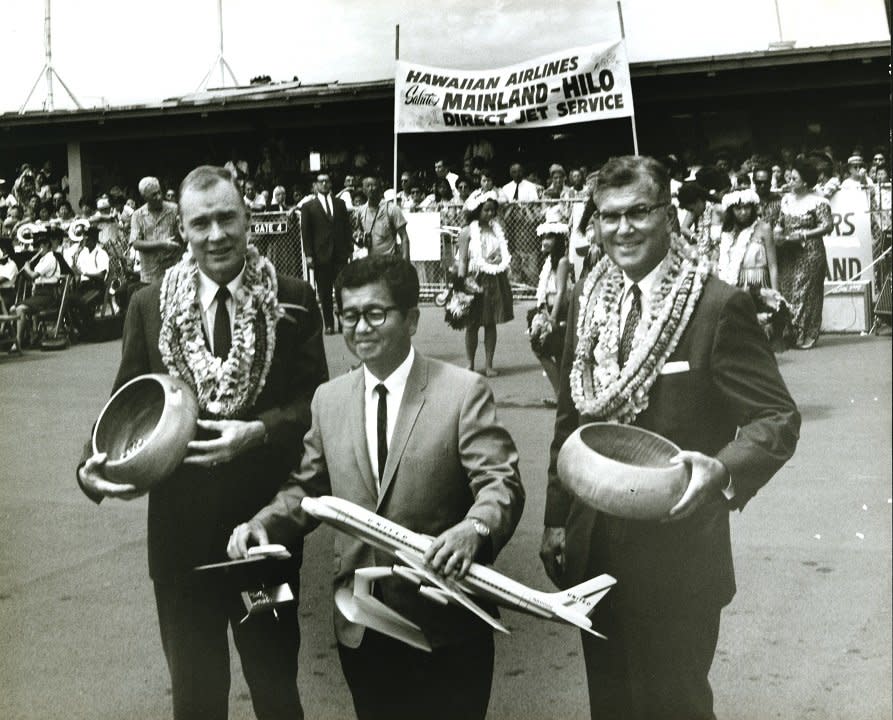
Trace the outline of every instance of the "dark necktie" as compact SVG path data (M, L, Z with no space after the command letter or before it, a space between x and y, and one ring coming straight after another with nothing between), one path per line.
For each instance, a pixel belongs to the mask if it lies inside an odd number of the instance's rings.
M325 202L325 207L327 215L331 218L332 216L332 209L331 211L329 196L325 194L324 198Z
M630 308L625 321L620 343L618 360L621 368L623 367L629 356L633 343L636 328L640 321L642 312L641 303L641 290L637 284L633 284L631 290L632 300Z
M227 308L226 301L230 297L230 293L226 286L220 286L216 295L216 300L217 304L216 308L213 338L213 343L214 355L219 358L224 360L228 357L231 346L231 335L230 316Z
M380 383L374 388L378 395L377 422L377 452L379 484L382 481L388 452L387 439L387 405L386 403L387 389L384 384Z
M513 198L516 202L519 198L519 191L520 183L516 181Z

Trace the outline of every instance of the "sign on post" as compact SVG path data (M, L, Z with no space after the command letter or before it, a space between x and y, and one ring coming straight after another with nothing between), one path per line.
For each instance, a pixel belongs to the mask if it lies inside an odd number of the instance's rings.
M874 273L870 270L860 275L873 261L869 198L865 191L856 189L839 190L830 199L833 220L832 231L825 239L827 260L826 281L874 280ZM873 287L876 297L879 288Z
M504 68L472 71L441 68L398 60L395 81L395 133L461 131L508 128L541 127L634 116L633 103L626 52L623 40L576 48L543 56Z

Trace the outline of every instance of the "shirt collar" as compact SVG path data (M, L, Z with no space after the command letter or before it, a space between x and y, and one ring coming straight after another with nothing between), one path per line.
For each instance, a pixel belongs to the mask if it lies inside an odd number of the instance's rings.
M198 295L203 312L207 312L211 304L215 299L220 286L199 269L198 272L198 278L199 282ZM231 297L235 298L237 292L242 286L245 267L244 263L242 268L238 275L226 285Z
M379 383L384 384L389 394L394 394L396 390L401 390L405 387L415 356L414 348L410 346L409 353L403 362L384 380L380 380L373 375L364 364L363 367L366 393L371 394Z
M637 284L643 297L650 297L652 287L659 276L663 262L661 261L644 277L636 283L633 282L624 272L624 298L628 294L633 284Z

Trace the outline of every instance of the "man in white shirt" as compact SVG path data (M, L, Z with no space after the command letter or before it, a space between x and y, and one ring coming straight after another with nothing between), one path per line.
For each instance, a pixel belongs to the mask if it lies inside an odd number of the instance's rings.
M78 278L77 289L71 296L72 307L82 332L88 332L94 321L96 308L103 300L105 293L105 284L109 268L109 255L98 241L101 228L92 225L86 230L83 241L84 245L74 256L74 275Z
M301 466L272 503L234 530L228 547L231 558L242 558L250 544L282 541L308 533L319 524L299 508L302 497L328 495L344 498L435 539L425 557L431 569L448 577L464 577L473 561L491 561L512 535L522 509L524 496L519 477L515 444L497 419L493 393L482 376L421 355L411 344L419 322L417 273L408 261L391 255L366 257L347 266L339 277L338 295L347 346L362 362L363 366L320 387L313 400L311 429L304 438L305 453ZM360 720L371 718L485 718L493 669L493 631L465 609L433 605L405 582L385 579L375 585L381 601L420 627L434 651L427 653L351 621L335 609L335 628L342 668ZM335 533L335 590L352 587L354 570L377 565L377 551L356 538Z
M456 183L458 179L458 175L448 169L446 162L442 159L437 159L434 164L434 170L437 179L445 179L449 182L455 197L456 193Z
M502 187L502 191L509 202L534 202L540 199L536 186L525 178L523 166L519 163L513 163L509 169L509 173L511 180Z

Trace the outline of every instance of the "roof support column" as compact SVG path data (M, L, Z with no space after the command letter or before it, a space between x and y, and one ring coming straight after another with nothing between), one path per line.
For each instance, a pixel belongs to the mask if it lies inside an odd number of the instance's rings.
M68 199L76 213L82 197L92 194L92 180L90 176L89 168L86 162L81 142L77 140L67 142L67 173L69 182Z

